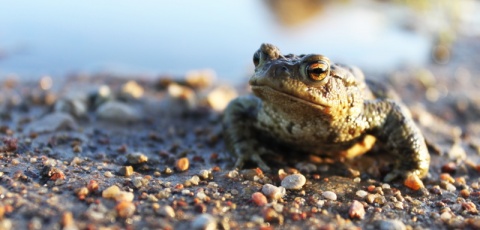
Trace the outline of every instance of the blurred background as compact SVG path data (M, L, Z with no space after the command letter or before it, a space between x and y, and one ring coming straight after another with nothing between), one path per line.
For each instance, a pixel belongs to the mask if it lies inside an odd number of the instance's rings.
M58 0L30 1L0 1L0 78L37 79L47 75L56 80L73 73L91 73L107 72L144 77L156 77L160 75L181 76L192 70L207 70L216 74L217 79L228 82L242 82L253 72L252 56L261 43L268 42L276 45L285 53L320 53L335 61L355 65L374 75L402 67L447 63L452 55L452 45L460 36L480 40L480 0L372 0L354 1L302 0L290 1L286 0L200 1L195 0L173 1L146 0L142 1L87 0L79 1L62 1Z

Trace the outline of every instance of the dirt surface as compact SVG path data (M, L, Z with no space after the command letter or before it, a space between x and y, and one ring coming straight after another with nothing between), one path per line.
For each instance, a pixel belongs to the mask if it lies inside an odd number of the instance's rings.
M391 160L381 149L375 149L351 162L333 162L329 159L308 156L288 157L288 152L271 161L274 171L265 173L250 165L248 169L238 170L232 169L233 160L223 145L221 125L221 110L230 98L248 91L246 86L236 90L226 86L218 86L206 73L174 80L163 77L156 79L143 79L103 75L91 76L71 76L63 83L52 82L48 77L34 83L4 80L0 94L0 229L277 229L423 229L479 229L480 223L477 207L480 201L480 138L479 61L480 41L473 38L464 38L452 48L451 60L446 64L386 73L381 79L390 82L409 107L427 139L432 160L429 176L423 180L424 188L415 191L404 186L401 180L383 184L381 179L389 169ZM296 181L285 184L284 176L300 174L306 177L306 184ZM300 189L282 190L281 186L300 186Z

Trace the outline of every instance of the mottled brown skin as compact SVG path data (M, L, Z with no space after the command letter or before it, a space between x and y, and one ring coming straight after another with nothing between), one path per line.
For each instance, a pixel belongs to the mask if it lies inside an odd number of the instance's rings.
M282 55L277 47L269 44L263 44L254 56L255 72L249 82L255 96L240 97L232 101L224 112L224 132L227 146L232 154L237 157L236 167L241 168L245 161L251 160L264 170L269 170L269 166L260 157L264 154L275 154L263 141L265 136L281 144L290 147L296 152L332 156L337 156L357 143L362 141L366 135L372 135L383 144L384 152L395 157L394 168L385 178L386 181L414 174L421 178L425 177L428 172L430 157L423 136L413 121L409 112L403 104L390 98L388 90L378 84L374 84L364 80L363 75L358 69L331 63L328 58L321 55Z

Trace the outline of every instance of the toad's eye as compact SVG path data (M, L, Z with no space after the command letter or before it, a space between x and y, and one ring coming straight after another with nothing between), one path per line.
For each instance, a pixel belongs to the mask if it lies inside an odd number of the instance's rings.
M309 78L315 81L320 81L322 80L329 75L330 70L329 65L327 62L323 61L319 61L308 65L306 69L307 74Z

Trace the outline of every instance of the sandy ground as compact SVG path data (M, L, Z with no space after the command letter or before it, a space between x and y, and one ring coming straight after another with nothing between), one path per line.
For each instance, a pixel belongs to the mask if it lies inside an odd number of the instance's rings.
M480 193L479 174L480 135L479 64L480 41L473 38L463 38L453 46L449 63L441 65L433 64L422 69L406 69L384 74L381 79L390 82L409 107L427 139L432 160L429 176L423 180L424 188L415 191L404 186L401 180L383 184L381 178L392 159L378 149L351 162L333 162L328 159L313 159L307 156L286 160L280 157L273 162L273 172L263 172L252 165L240 171L232 168L233 159L227 152L223 143L221 128L221 110L229 99L248 91L246 86L237 87L219 86L206 73L171 81L163 76L156 79L143 79L103 75L89 76L70 76L64 83L51 82L49 78L33 83L4 80L0 95L0 229L275 229L430 229L480 228L478 212ZM306 182L300 188L283 190L280 186L284 177L293 174L305 176Z

